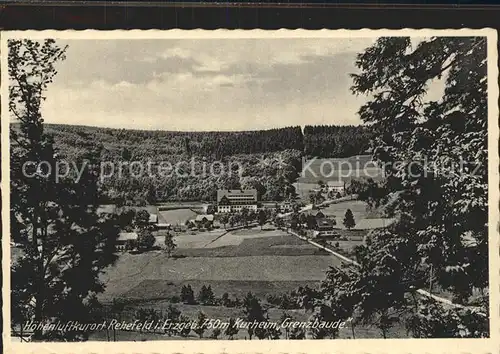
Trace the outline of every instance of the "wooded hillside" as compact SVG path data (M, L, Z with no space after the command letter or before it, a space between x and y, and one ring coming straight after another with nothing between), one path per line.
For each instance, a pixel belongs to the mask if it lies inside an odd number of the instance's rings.
M143 174L139 177L133 177L126 171L120 175L116 173L103 181L102 185L110 198L109 202L140 204L171 200L213 200L217 189L222 188L256 188L263 200L282 200L294 193L292 185L300 173L302 156L335 157L342 157L354 155L364 152L368 143L368 135L362 127L306 126L303 133L300 126L254 131L228 132L191 132L131 130L94 127L46 124L45 129L53 138L61 156L70 161L77 161L90 151L97 149L100 161L117 165L123 162L140 162L144 164L151 163L154 167L163 162L174 165L180 163L189 164L192 159L196 160L196 175L181 177L174 175L165 178ZM204 163L208 164L218 160L227 166L232 162L244 168L241 176L226 171L216 176L200 176Z

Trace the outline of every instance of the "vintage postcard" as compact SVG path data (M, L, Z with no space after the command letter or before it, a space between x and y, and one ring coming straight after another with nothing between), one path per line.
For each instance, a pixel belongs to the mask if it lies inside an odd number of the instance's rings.
M401 352L497 352L499 348L499 200L497 32L493 29L427 30L132 31L49 31L3 32L1 38L3 282L4 344L8 352L180 353L329 352L378 353Z

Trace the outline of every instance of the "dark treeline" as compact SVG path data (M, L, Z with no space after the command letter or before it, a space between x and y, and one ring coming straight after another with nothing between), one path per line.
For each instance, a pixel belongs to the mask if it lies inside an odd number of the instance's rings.
M47 131L55 136L56 141L82 147L93 146L97 142L101 143L108 148L120 150L127 147L134 146L139 158L142 153L149 154L153 148L155 154L202 156L209 158L221 159L222 157L243 154L268 153L290 149L302 151L304 147L301 126L265 130L229 132L230 131L192 132L162 131L130 130L95 127L62 125L47 125Z
M303 132L299 126L256 131L222 132L188 132L135 130L80 126L62 125L47 125L46 130L55 137L56 142L65 146L66 152L78 155L82 148L87 149L95 146L96 142L105 146L107 150L117 152L132 148L130 159L138 159L150 155L164 155L201 156L211 159L218 159L239 154L271 153L290 149L294 150L303 151L306 156L325 157L347 157L366 153L369 147L369 142L372 135L366 127L360 126L339 126L331 125L305 126Z
M319 157L323 158L334 157L347 157L365 153L369 147L369 143L371 138L371 134L367 128L362 126L346 126L324 125L317 126L304 126L304 152L307 157Z

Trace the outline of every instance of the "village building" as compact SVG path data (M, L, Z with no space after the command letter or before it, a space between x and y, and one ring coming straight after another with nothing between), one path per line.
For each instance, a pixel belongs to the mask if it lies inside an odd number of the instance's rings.
M204 228L213 227L214 217L214 215L210 214L204 214L206 215L200 214L202 215L197 215L197 216L194 220L195 224L199 226Z
M116 243L117 250L121 251L125 251L126 246L127 242L137 240L138 236L139 235L135 232L120 232L118 237Z
M319 218L316 218L315 230L313 234L315 238L326 237L338 237L339 235L337 231L335 229L335 221L331 219L323 217L323 218L317 217Z
M292 212L293 210L293 205L292 203L288 201L285 201L281 203L277 208L279 212L284 213Z
M223 213L238 212L245 208L249 210L257 211L258 199L257 190L253 189L249 189L245 190L217 190L217 213Z
M330 192L334 193L337 193L344 194L346 189L346 182L344 181L328 181L327 183L326 190L329 194Z

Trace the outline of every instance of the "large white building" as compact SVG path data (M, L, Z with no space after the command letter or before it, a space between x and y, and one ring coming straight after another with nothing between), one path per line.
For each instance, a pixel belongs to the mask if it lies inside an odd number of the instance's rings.
M253 189L249 189L245 190L217 190L217 213L223 213L236 212L240 211L244 208L256 211L258 199L257 194L257 190Z

